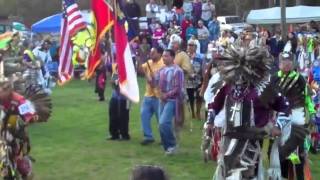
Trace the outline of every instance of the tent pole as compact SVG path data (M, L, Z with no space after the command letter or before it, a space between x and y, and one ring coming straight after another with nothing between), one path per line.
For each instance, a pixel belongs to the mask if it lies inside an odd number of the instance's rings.
M281 12L281 36L283 41L285 42L286 40L287 34L286 15L286 0L280 0Z

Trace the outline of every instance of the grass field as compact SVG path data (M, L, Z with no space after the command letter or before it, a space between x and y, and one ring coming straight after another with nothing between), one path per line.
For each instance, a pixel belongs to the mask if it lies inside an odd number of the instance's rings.
M127 141L106 141L108 118L108 101L99 103L93 91L94 87L85 81L74 81L63 87L57 87L54 91L52 98L54 104L53 115L48 123L33 125L29 130L31 136L32 146L32 151L31 153L36 160L34 164L35 180L128 180L132 169L135 165L142 164L150 164L163 166L168 172L172 180L207 180L211 179L214 169L214 163L204 164L200 151L201 131L202 122L194 121L193 126L193 131L190 133L190 124L188 121L182 134L179 151L177 155L170 157L165 156L162 148L159 144L159 134L156 127L156 120L153 121L153 129L157 142L150 146L144 147L139 144L142 139L139 105L133 105L130 114L130 133L133 140ZM312 170L314 177L320 177L319 158L312 156ZM107 98L110 94L110 86L109 85L106 92ZM144 88L143 82L140 80L141 92Z

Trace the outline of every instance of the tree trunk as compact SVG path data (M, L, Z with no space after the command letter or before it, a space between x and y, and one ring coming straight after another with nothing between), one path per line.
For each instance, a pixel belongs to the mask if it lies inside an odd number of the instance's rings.
M296 0L296 5L302 5L303 1L304 0Z
M274 0L268 0L268 7L270 8L274 6Z
M260 2L261 4L260 0L254 0L254 9L260 9L260 4L261 6Z
M286 39L287 31L286 16L286 0L280 0L281 14L281 33L282 39L285 43Z
M240 0L233 0L235 7L235 14L238 16L240 16L240 7L241 9L240 4Z

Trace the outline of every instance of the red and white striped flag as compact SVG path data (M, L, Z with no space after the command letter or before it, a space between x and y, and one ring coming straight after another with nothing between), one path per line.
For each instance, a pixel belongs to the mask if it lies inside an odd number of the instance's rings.
M72 47L71 38L80 30L86 28L86 23L83 17L82 16L77 4L76 4L74 0L63 0L63 12L61 24L61 39L59 66L59 79L58 84L62 85L66 82L71 79L73 73L72 54Z
M117 17L115 20L114 30L116 49L116 56L118 68L119 78L120 92L124 95L130 100L135 103L138 103L140 98L139 95L139 90L136 73L132 58L130 47L127 36L127 33L122 19L120 19L120 21Z

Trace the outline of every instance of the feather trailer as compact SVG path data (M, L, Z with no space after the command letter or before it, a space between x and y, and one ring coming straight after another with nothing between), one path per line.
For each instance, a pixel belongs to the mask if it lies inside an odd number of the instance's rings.
M280 159L281 161L286 159L290 154L296 150L297 146L303 143L305 138L309 132L305 127L300 125L296 125L292 124L291 131L291 133L288 140L286 141L284 145L279 147Z
M46 122L50 118L52 111L52 104L50 96L45 92L42 88L34 86L31 86L27 88L24 94L26 99L30 101L33 105L37 114L38 114L39 118L38 122Z

